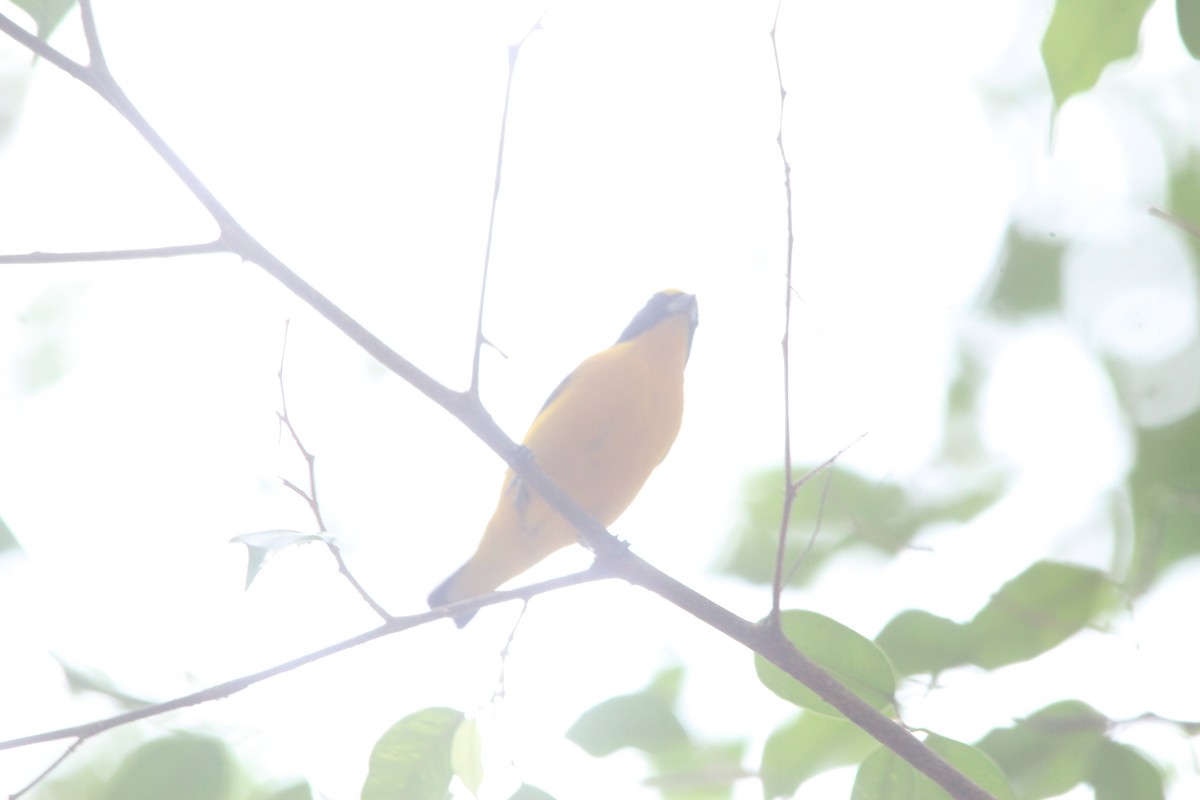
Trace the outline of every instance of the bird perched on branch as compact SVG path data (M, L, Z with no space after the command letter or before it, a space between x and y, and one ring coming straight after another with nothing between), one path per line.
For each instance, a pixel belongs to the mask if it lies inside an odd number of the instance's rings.
M699 315L695 296L669 289L654 295L611 347L584 360L550 395L522 441L537 465L595 519L607 528L625 511L674 442L682 420L684 371ZM433 608L488 593L558 550L579 540L574 527L508 469L498 504L474 555L429 595L428 602ZM460 628L471 619L473 612L453 618Z

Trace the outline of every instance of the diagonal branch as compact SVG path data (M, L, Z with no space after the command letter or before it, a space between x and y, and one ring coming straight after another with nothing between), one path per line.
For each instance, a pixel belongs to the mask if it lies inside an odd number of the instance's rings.
M46 742L72 738L84 740L111 729L140 720L231 696L275 676L291 671L382 637L453 615L516 599L527 600L532 597L550 591L612 577L611 573L598 566L588 570L541 582L522 588L494 593L418 614L391 618L384 624L358 635L257 672L242 676L181 697L91 722L17 738L0 742L0 751Z

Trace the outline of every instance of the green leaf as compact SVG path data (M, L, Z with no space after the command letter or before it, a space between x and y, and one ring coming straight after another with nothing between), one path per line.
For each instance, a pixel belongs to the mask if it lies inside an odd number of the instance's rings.
M174 800L221 800L229 796L234 763L225 745L219 740L207 737L179 735L154 740L143 744L123 759L104 791L104 800L161 800L168 797Z
M818 573L821 566L832 554L856 545L865 545L891 553L898 552L917 531L917 521L909 509L904 491L896 484L870 479L837 466L815 476L798 492L789 517L789 536L786 560L789 566L804 556L792 580L798 586ZM767 586L773 580L774 564L783 505L783 476L781 470L769 470L752 477L745 486L742 517L732 534L730 547L717 564L719 571ZM812 471L810 466L798 465L795 474L802 476Z
M1062 258L1066 248L1062 243L1047 237L1027 234L1015 226L1009 226L993 288L987 301L990 308L999 315L1012 318L1017 318L1056 311L1061 304Z
M1182 40L1191 56L1196 59L1200 59L1200 0L1176 0L1176 9L1178 29Z
M1132 594L1137 595L1149 588L1157 577L1180 560L1200 553L1200 536L1195 535L1200 526L1200 455L1200 411L1169 426L1137 431L1137 460L1129 478L1130 495L1132 499L1135 541L1132 573L1127 583Z
M553 796L542 790L529 784L523 783L512 796L511 794L510 800L554 800Z
M796 649L815 662L872 707L880 710L890 707L895 689L893 670L882 650L869 640L847 627L829 618L811 611L791 610L782 612L781 621L783 633ZM780 697L810 711L840 717L840 713L807 687L756 653L755 666L759 678L765 686Z
M1117 601L1115 589L1104 574L1094 569L1064 563L1041 561L1032 565L1023 573L1005 584L965 627L972 646L971 662L988 669L1031 659L1057 646L1089 623L1102 611L1115 605Z
M313 793L311 787L307 782L301 781L277 790L254 796L266 800L313 800Z
M595 757L606 756L625 747L631 747L653 755L660 755L689 743L689 738L674 710L682 669L675 668L661 672L648 687L640 692L611 698L585 711L566 733L567 738Z
M70 690L78 695L87 692L100 693L115 701L126 709L144 708L154 704L151 700L130 694L122 690L112 678L92 668L78 666L54 653L50 653L51 657L58 661Z
M248 550L247 575L244 589L248 589L255 578L272 558L281 551L293 545L315 541L332 541L324 535L309 534L288 530L267 530L233 536L230 540L231 543L240 543L246 545Z
M1099 748L1088 782L1095 788L1095 800L1125 800L1130 797L1142 800L1164 800L1163 777L1158 768L1134 748L1108 741Z
M1104 735L1109 725L1108 720L1088 705L1078 701L1063 701L1042 709L1011 727L990 731L977 745L1001 767L1019 797L1029 800L1058 796L1092 777L1096 756L1107 743Z
M370 757L368 774L361 795L362 800L445 800L452 777L451 752L456 732L465 717L460 710L432 706L413 713L396 723L376 742Z
M887 748L879 748L860 766L851 796L852 800L947 800L949 794L929 778ZM1015 796L998 767L982 751L960 742L930 733L925 740L926 745L965 775L970 780L999 800L1015 800Z
M769 737L764 747L760 772L765 798L791 797L802 783L812 777L830 769L859 762L878 746L876 741L857 726L844 719L809 713L801 713L795 720L775 730Z
M451 747L451 763L453 771L473 795L477 796L484 777L482 757L482 742L477 724L474 718L461 723L456 730Z
M0 553L10 550L21 550L20 544L11 530L1 518L0 521Z
M741 764L744 748L741 743L727 743L722 745L680 748L663 758L652 758L659 773L645 781L645 785L659 789L662 793L664 800L726 800L731 797L734 782L749 776Z
M901 675L928 673L934 676L944 670L971 662L971 640L963 626L953 621L922 610L909 609L902 612L892 619L876 637L876 644L884 650L895 669Z
M69 326L79 292L79 287L67 286L49 289L39 295L19 316L23 336L15 361L15 377L23 392L32 393L46 389L59 382L67 372L70 360L65 332Z
M817 575L825 561L838 552L864 547L894 555L904 549L922 527L933 522L966 520L993 503L1003 487L996 481L955 481L948 491L934 498L911 492L898 483L871 478L838 466L814 474L798 492L789 518L786 564L798 564L790 582L798 586ZM768 470L753 476L745 485L742 515L730 538L730 544L716 565L719 571L767 586L772 582L783 503L783 478L781 470ZM813 466L797 465L796 476L811 474ZM955 469L952 480L963 473Z
M1200 224L1200 151L1192 148L1185 158L1171 165L1166 210L1183 220L1195 224ZM1199 271L1196 266L1200 261L1200 239L1186 234L1181 231L1179 233L1187 244L1193 256L1193 271ZM1160 220L1161 225L1176 229L1175 226ZM1200 8L1200 0L1188 0L1196 4Z
M1041 53L1055 101L1056 111L1073 95L1087 91L1095 85L1107 65L1132 56L1137 51L1139 29L1152 0L1058 0L1041 44Z
M15 5L21 8L33 18L37 27L37 33L40 38L46 39L49 35L75 5L75 0L12 0Z

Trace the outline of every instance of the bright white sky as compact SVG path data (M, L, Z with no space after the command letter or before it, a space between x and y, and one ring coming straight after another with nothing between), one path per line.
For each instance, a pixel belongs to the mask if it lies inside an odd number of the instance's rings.
M428 590L470 553L498 492L502 464L452 419L381 369L255 267L218 258L2 269L0 295L0 512L28 553L2 563L0 633L0 739L103 716L104 704L68 694L49 652L108 676L128 692L160 700L269 665L374 625L317 547L286 552L244 593L244 553L229 536L271 528L311 529L308 511L277 479L302 480L302 464L274 423L282 321L292 319L287 372L291 415L318 461L322 507L357 575L391 611L418 611ZM898 610L915 605L965 619L1005 580L1045 553L1106 566L1107 499L1130 460L1108 384L1070 329L1050 323L1011 340L968 320L1012 214L1038 232L1139 241L1169 273L1183 256L1174 234L1146 221L1144 207L1162 201L1165 157L1148 118L1195 130L1194 80L1164 2L1150 12L1144 57L1062 112L1050 155L1050 101L1036 53L1050 4L786 3L779 26L798 234L792 347L797 458L821 461L866 431L846 462L876 475L905 476L934 450L955 338L965 328L1001 347L987 398L989 442L1019 477L1013 496L968 529L939 531L892 565L859 564L794 600L872 635ZM645 558L748 617L763 614L767 592L716 579L708 570L735 517L744 476L781 460L780 356L785 230L777 134L779 97L768 36L775 4L562 2L525 45L516 73L486 319L487 337L509 356L484 355L484 401L517 439L547 393L581 358L609 344L652 292L673 285L698 294L702 314L688 374L688 408L680 441L615 530ZM359 2L342 15L289 2L124 3L98 2L99 25L112 69L149 119L253 234L418 366L458 388L467 381L509 43L529 28L543 4ZM761 739L792 710L756 685L748 655L644 593L614 584L566 590L532 605L507 663L508 693L489 740L500 766L484 798L507 797L513 758L524 778L560 796L652 797L636 755L593 761L561 737L566 727L597 700L640 688L659 667L687 664L686 714L702 732ZM372 740L397 718L428 704L474 709L488 702L515 606L487 612L462 633L445 622L371 645L216 704L157 720L159 729L210 727L279 773L304 772L327 797L356 797ZM18 125L0 145L0 252L121 248L206 240L215 233L203 214L120 118L74 81L42 63L34 70ZM1056 698L1078 696L1116 718L1151 710L1178 718L1200 718L1191 688L1200 657L1178 638L1173 609L1195 606L1194 571L1167 583L1112 635L1089 635L1052 657L1057 666L952 676L948 688L910 705L908 721L966 741ZM63 380L36 392L22 386L18 365L49 340L65 353ZM57 745L0 756L1 791L15 791L60 751ZM1198 790L1185 743L1144 727L1128 733L1183 769L1176 797ZM1075 331L1105 342L1113 293L1080 291ZM546 577L587 563L582 551L555 558L528 577ZM814 782L801 797L845 795L845 774ZM83 43L72 17L53 43L79 56ZM4 69L20 75L29 58L3 41ZM87 745L95 753L129 743L121 732Z

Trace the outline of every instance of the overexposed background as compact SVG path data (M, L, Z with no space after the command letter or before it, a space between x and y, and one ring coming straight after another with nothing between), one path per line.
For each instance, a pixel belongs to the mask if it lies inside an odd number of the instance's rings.
M998 348L985 400L987 444L1017 479L1011 495L967 529L940 530L885 569L846 570L790 603L827 613L870 636L901 607L968 618L998 585L1044 553L1107 567L1108 502L1133 457L1109 385L1084 346L1115 342L1165 348L1196 315L1185 291L1151 293L1130 313L1120 280L1124 251L1185 285L1190 274L1179 234L1144 214L1164 197L1170 153L1147 121L1197 131L1196 78L1164 2L1150 10L1140 59L1110 70L1096 90L1067 104L1051 130L1051 99L1036 51L1050 3L785 3L778 26L796 234L792 412L797 459L820 462L865 432L845 462L881 478L917 469L936 447L957 336L971 336ZM309 510L278 479L303 480L303 464L275 421L284 320L291 320L286 369L290 415L318 463L321 506L357 577L395 614L422 609L427 592L471 553L498 493L503 464L452 419L380 367L256 267L218 256L132 263L0 267L0 513L25 550L0 562L0 739L108 715L102 699L71 694L52 655L156 701L271 665L375 624L318 546L287 550L244 592L244 550L229 537L266 528L312 529ZM652 292L672 285L698 294L701 316L689 369L686 419L676 447L614 530L651 562L747 617L766 613L768 593L712 575L710 567L737 515L743 477L781 460L785 204L778 146L779 92L769 37L775 4L562 2L551 5L517 63L484 326L497 352L484 352L483 399L501 425L518 440L547 393L581 358L608 345ZM329 9L297 3L98 2L98 24L112 70L146 116L253 235L417 366L459 389L467 383L510 43L533 26L546 4L364 2ZM592 760L561 736L578 714L602 698L639 689L660 666L686 663L685 714L700 731L760 739L792 709L756 685L749 656L643 591L603 583L535 600L511 649L504 702L484 714L498 767L485 797L507 797L513 772L559 796L655 797L634 754ZM303 773L329 798L357 796L373 739L401 715L434 703L475 710L489 701L516 606L489 609L462 633L443 622L369 645L224 700L88 743L94 754L171 727L216 730L275 774ZM0 145L0 252L95 250L203 241L216 234L203 213L128 126L82 85L3 39L4 92L19 116ZM1014 667L995 675L957 675L905 719L966 741L1070 692L1117 718L1151 710L1175 718L1200 718L1200 703L1181 703L1200 665L1177 616L1196 601L1194 565L1145 598L1114 633L1082 635L1062 652L1058 685ZM1094 243L1068 257L1067 318L1002 335L972 315L1012 218L1034 233ZM0 755L1 790L17 791L62 750L61 743ZM1198 789L1187 743L1137 731L1180 770L1176 797ZM584 552L564 552L525 577L547 577L588 563ZM800 797L844 796L847 776L837 773L805 786ZM54 46L83 57L77 16L53 35Z

